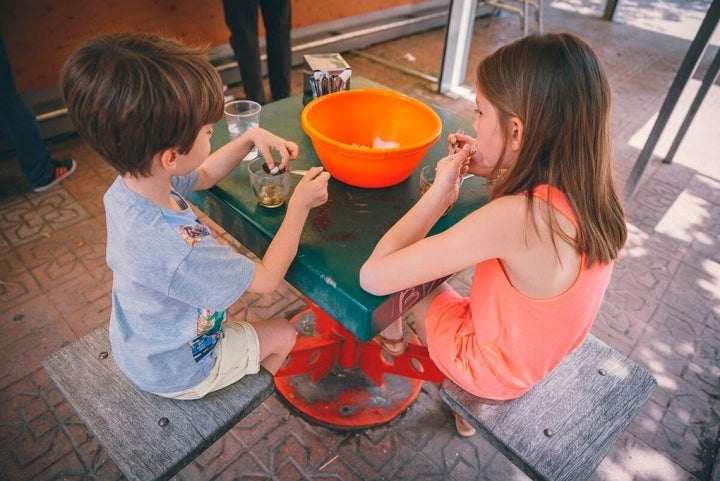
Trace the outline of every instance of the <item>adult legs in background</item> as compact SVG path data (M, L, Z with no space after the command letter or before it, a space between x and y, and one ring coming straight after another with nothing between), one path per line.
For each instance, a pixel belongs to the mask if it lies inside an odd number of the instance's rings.
M226 23L231 32L230 43L239 67L246 98L265 104L266 100L262 82L262 69L258 36L258 8L262 10L263 21L266 31L266 37L269 79L273 101L290 96L291 46L290 40L291 20L290 0L223 0L223 6Z
M291 53L291 0L260 0L262 15L266 33L267 58L271 93L274 101L288 97L290 93L292 60Z
M24 101L17 90L12 73L10 61L3 38L0 35L0 134L16 149L23 173L31 187L38 192L52 186L75 169L75 162L70 159L59 161L53 160L44 142L34 114L30 108Z

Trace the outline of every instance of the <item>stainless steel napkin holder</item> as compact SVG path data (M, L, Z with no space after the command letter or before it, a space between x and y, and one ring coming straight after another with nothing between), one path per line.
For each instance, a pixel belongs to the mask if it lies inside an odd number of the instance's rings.
M346 90L350 88L350 81L352 74L352 70L350 66L339 53L321 53L319 54L310 54L304 55L303 79L304 83L303 105L316 98L326 94Z

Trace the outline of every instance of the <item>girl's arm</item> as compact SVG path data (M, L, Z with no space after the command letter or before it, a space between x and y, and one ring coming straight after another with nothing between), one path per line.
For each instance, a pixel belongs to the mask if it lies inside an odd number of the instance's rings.
M518 207L522 210L524 200L517 196L499 198L472 213L444 232L428 237L417 238L413 242L402 233L406 226L415 222L423 214L421 208L413 208L394 226L383 237L360 271L360 285L367 291L376 295L386 295L449 275L454 274L487 259L511 257L511 251L522 247L523 237Z
M224 178L237 166L252 148L256 145L270 167L274 165L271 154L273 150L279 153L281 158L280 167L285 167L289 161L295 159L298 154L298 146L293 142L284 139L261 128L254 128L249 130L211 154L208 157L198 169L200 175L195 190L203 190L211 187Z
M456 273L483 260L494 258L502 258L517 247L517 242L522 242L523 238L525 203L521 195L498 199L472 213L449 229L437 235L425 237L449 204L457 198L457 192L452 196L449 182L454 181L452 174L461 172L462 156L453 155L438 162L438 175L434 184L418 201L380 240L360 271L360 285L374 295L385 295L448 275ZM446 169L450 166L458 170Z

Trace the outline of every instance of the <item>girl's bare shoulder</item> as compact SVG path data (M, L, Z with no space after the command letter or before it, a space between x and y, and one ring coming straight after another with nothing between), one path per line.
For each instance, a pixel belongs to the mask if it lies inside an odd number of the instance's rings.
M490 223L494 225L501 224L516 224L520 226L527 220L528 208L527 198L523 195L508 195L492 200L473 213L473 216L482 223Z
M461 249L472 249L479 257L478 261L487 258L497 257L501 258L516 250L519 243L523 241L527 226L527 213L528 209L526 197L518 195L500 197L486 204L475 211L459 222L449 235L453 236L458 243L464 243L468 245L457 245Z

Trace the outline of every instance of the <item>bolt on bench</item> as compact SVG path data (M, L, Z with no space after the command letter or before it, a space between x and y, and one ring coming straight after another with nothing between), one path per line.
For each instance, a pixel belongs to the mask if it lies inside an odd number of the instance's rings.
M590 476L653 392L657 384L655 379L645 370L593 336L589 334L584 343L567 356L560 364L529 392L519 398L508 401L496 401L480 398L468 393L449 380L444 381L440 391L441 398L512 462L533 480L560 481L580 481Z
M180 401L165 398L139 390L118 369L111 354L107 325L66 346L45 361L44 368L86 425L94 434L124 475L130 480L168 479L189 463L265 400L274 390L272 375L266 371L245 377L231 386L209 394L200 400Z

